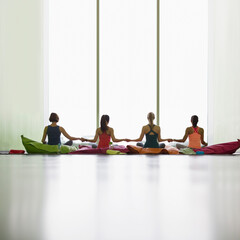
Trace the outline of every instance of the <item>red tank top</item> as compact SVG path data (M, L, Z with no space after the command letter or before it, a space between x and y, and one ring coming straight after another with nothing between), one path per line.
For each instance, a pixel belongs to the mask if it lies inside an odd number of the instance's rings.
M98 148L105 148L109 147L109 143L110 143L111 136L109 135L105 132L103 132L100 136L99 134L99 139Z
M189 135L189 146L187 147L194 148L201 148L201 136L198 132L199 127L198 129L198 127L196 128L193 127L194 132L193 133Z

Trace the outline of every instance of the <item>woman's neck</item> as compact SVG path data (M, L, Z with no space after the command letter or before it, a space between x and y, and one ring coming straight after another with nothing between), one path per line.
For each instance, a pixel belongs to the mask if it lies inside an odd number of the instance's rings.
M51 126L55 127L53 126L57 126L57 123L56 122L52 122L51 125Z

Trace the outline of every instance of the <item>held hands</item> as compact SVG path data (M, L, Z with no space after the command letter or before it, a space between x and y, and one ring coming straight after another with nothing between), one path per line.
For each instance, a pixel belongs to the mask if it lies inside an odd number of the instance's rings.
M168 142L173 142L173 139L167 139Z
M126 138L125 140L124 138L124 141L129 142L132 140Z
M87 139L83 138L79 138L79 140L81 140L83 142L87 141Z

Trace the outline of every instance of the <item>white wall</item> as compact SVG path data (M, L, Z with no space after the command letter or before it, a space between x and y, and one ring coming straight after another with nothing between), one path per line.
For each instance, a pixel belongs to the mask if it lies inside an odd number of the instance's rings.
M40 140L43 128L44 99L43 88L43 53L42 28L43 24L42 7L42 0L0 0L0 150L6 150L12 148L17 148L24 149L20 140L20 135L23 134L28 137Z
M240 0L209 0L209 105L208 103L209 108L208 112L209 118L208 124L210 144L230 141L234 141L238 138L240 138Z

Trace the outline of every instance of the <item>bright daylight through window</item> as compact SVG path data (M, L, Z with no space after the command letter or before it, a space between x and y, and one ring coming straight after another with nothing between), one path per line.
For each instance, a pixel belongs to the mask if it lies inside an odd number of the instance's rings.
M147 113L152 110L156 115L157 99L156 81L157 63L157 0L151 0L105 0L100 2L100 14L99 23L100 29L99 56L100 70L100 115L105 114L110 115L110 124L115 130L115 135L120 138L134 138L139 136L142 126L147 123ZM186 0L160 0L160 124L162 131L162 137L179 138L183 136L186 127L190 125L190 116L196 113L199 117L199 125L207 131L207 69L208 51L207 47L208 31L208 1ZM96 23L96 0L50 0L49 5L49 105L49 111L57 112L60 117L60 125L63 125L70 134L80 136L87 136L95 134L96 122Z

